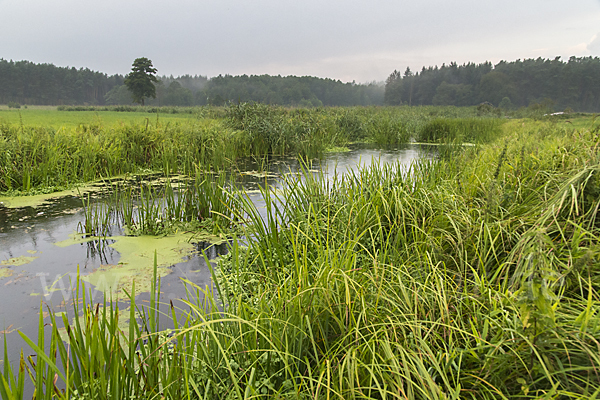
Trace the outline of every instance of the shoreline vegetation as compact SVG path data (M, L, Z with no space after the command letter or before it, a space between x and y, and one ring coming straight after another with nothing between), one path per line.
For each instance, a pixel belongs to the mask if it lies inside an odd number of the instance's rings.
M352 142L366 142L388 147L412 142L435 143L463 142L482 143L495 135L504 121L494 107L375 107L292 109L255 103L241 103L227 107L204 107L183 109L142 107L130 107L135 112L103 111L59 112L51 110L0 111L0 193L7 195L50 193L71 188L75 185L126 174L159 171L166 176L179 173L190 174L198 167L208 170L234 168L239 160L250 157L262 159L273 155L296 155L315 159L330 149L341 148ZM530 109L529 117L545 118ZM59 123L63 118L69 122Z
M159 117L141 124L99 124L60 129L0 122L1 191L43 190L145 169L194 176L193 184L181 202L165 200L173 218L183 220L201 210L215 210L217 227L235 222L228 255L221 256L212 270L214 288L204 288L187 281L188 297L179 304L159 304L160 282L155 271L149 304L137 304L133 287L128 311L105 298L104 304L88 304L84 284L77 282L82 304L73 303L73 320L50 313L51 324L46 326L41 309L38 341L22 335L37 356L21 355L19 363L11 364L5 347L0 386L2 399L22 399L27 374L35 389L35 398L114 399L120 398L219 399L257 398L382 399L587 399L600 397L600 326L599 311L600 259L600 125L593 116L538 116L510 120L476 108L430 107L295 109L243 103L196 118L163 124ZM412 142L440 144L437 157L412 163L408 171L399 164L373 164L333 178L308 170L284 176L285 190L263 187L264 210L219 177L209 178L204 171L233 168L240 157L282 154L316 157L329 148L359 141L391 146ZM102 234L103 225L90 222L90 230ZM151 221L158 208L148 205ZM124 194L120 205L133 196Z

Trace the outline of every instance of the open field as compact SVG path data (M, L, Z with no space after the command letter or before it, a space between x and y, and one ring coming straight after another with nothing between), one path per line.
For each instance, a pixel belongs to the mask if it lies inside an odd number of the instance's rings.
M156 120L156 114L152 115L146 112L79 111L75 112L67 111L59 111L54 107L30 106L26 109L14 109L0 108L0 123L4 123L20 125L21 120L25 126L32 127L44 127L56 129L72 129L76 128L80 125L99 125L107 127L119 125L138 125L145 123L146 119ZM185 114L159 114L159 119L165 122L184 121L191 119L195 119L195 115Z
M83 153L80 163L99 154L110 154L133 171L142 168L195 175L196 191L179 204L207 203L224 205L219 217L238 224L227 255L220 258L212 273L215 286L202 303L158 304L156 278L149 304L136 304L134 295L126 316L109 302L87 308L74 305L75 320L52 315L49 329L40 314L39 337L28 341L38 357L11 366L6 355L0 388L1 397L21 399L28 370L38 398L102 398L239 399L243 398L318 399L587 399L600 397L600 221L600 125L590 117L510 120L476 115L473 109L437 108L375 108L295 110L243 104L229 110L225 117L166 124L159 123L67 130L60 143L61 133L7 124L2 129L5 146L41 141L58 152L65 143ZM238 157L274 154L312 154L356 140L395 146L414 140L439 144L437 158L420 160L408 167L398 164L374 164L334 178L308 170L285 176L281 190L267 186L262 192L265 206L260 209L245 195L222 182L206 181L198 172L209 166L230 166ZM104 170L91 163L64 180L66 185L117 172L117 164ZM34 178L44 158L25 158L33 161L20 169ZM204 158L185 153L189 148L205 149ZM55 179L56 169L47 164L47 179ZM210 290L188 283L190 293ZM169 320L170 331L160 330L159 321ZM5 147L16 155L20 147ZM111 150L111 143L120 143L121 148ZM23 182L21 176L4 182ZM201 197L217 188L210 198ZM184 209L173 201L172 209Z

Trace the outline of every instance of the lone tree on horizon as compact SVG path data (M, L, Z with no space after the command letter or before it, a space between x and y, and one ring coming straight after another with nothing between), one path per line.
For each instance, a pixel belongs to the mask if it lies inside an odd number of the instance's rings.
M144 57L135 59L132 65L132 70L125 78L124 83L132 94L133 103L138 103L144 106L144 98L148 97L156 98L156 91L154 83L159 82L156 77L157 69L153 68L152 61L147 58Z

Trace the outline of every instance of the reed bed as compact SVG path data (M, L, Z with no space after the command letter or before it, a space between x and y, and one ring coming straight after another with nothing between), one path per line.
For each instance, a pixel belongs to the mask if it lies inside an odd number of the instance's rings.
M226 129L216 120L203 120L163 125L159 122L153 123L148 120L143 125L125 125L106 128L100 125L81 125L75 130L7 125L0 125L0 191L16 191L29 192L33 189L48 191L98 179L151 170L162 172L167 175L175 173L194 174L196 164L226 167L245 154L244 139L242 133Z
M44 322L41 318L38 345L29 340L38 360L21 360L20 366L10 366L6 356L0 390L3 398L20 398L27 371L36 385L36 398L178 398L460 399L588 399L600 396L600 325L598 317L600 173L598 129L568 130L544 123L508 123L504 131L486 145L463 148L451 147L445 157L417 162L407 170L400 165L373 165L333 179L305 170L302 175L287 175L284 191L263 190L266 208L259 211L247 197L233 208L239 219L248 222L242 239L233 238L230 251L213 270L216 294L188 282L188 298L178 313L174 304L159 305L154 297L147 309L132 302L128 328L118 328L116 305L109 303L84 309L84 325L64 319L70 345L63 344L53 318L50 348L45 350ZM159 307L171 315L172 331L158 329Z
M14 194L49 193L82 183L129 173L153 171L167 175L176 174L193 175L197 164L206 169L234 168L239 159L250 157L263 158L273 154L300 156L314 158L319 157L330 149L343 147L350 142L369 142L388 147L413 141L444 142L465 140L479 142L485 132L494 131L489 135L494 137L500 119L476 118L474 108L437 107L373 107L294 109L250 103L242 103L224 108L209 108L185 109L189 117L178 119L161 117L156 109L156 118L148 116L129 123L118 122L104 123L100 112L115 113L101 110L88 122L68 126L54 127L24 123L22 115L11 123L0 120L0 193ZM166 109L162 113L174 111Z
M417 141L422 142L438 143L442 142L475 143L483 143L495 139L501 131L502 122L497 118L463 118L459 119L441 118L438 117L424 124L417 137Z

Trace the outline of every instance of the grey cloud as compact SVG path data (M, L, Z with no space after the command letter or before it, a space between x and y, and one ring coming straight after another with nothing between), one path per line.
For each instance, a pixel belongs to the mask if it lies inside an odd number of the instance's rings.
M383 80L382 71L409 66L415 70L421 66L453 61L481 62L492 57L507 59L532 57L530 50L549 47L566 35L556 27L561 24L571 26L586 39L595 33L581 23L582 17L594 13L600 17L598 0L581 0L576 8L560 0L506 0L500 3L475 0L425 0L414 2L403 0L225 0L173 0L167 4L160 0L105 0L101 2L88 0L0 0L0 15L11 15L0 26L0 35L3 39L0 57L91 68L109 73L127 73L134 58L144 56L151 58L161 74L200 74L205 75L255 73L314 75L360 81Z

